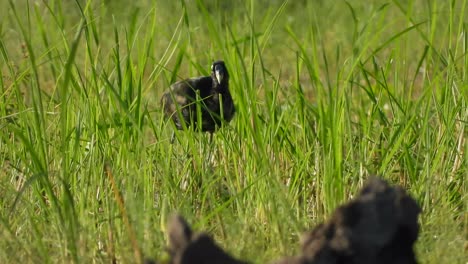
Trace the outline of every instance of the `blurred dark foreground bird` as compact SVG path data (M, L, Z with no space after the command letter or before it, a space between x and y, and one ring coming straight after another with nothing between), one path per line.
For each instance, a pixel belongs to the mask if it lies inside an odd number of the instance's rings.
M229 76L228 71L223 61L215 61L211 67L211 76L198 77L192 78L177 82L171 85L170 90L162 96L161 101L166 119L171 119L178 130L183 130L185 126L188 128L192 126L195 130L200 131L213 133L221 126L223 122L230 122L234 115L235 109L231 95L229 91Z

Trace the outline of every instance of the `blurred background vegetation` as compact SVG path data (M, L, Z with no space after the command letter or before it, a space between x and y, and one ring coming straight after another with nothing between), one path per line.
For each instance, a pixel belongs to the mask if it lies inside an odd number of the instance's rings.
M209 230L218 241L235 255L262 262L295 252L299 233L327 218L336 206L352 197L370 174L379 174L408 190L423 207L422 230L416 250L421 263L464 263L466 259L466 156L468 73L467 1L410 0L400 1L281 1L277 0L225 1L182 0L178 1L20 1L0 2L1 133L0 152L0 223L1 229L0 258L9 262L106 262L115 259L124 262L135 262L135 248L152 257L163 258L165 219L171 211L180 211L196 224L196 228ZM238 112L230 126L219 130L212 145L203 134L187 131L177 133L179 143L172 145L168 143L172 127L162 121L158 99L171 83L188 77L208 74L210 63L224 58L231 72L231 89ZM124 199L125 213L119 206L107 174L110 170ZM127 216L131 226L124 224Z

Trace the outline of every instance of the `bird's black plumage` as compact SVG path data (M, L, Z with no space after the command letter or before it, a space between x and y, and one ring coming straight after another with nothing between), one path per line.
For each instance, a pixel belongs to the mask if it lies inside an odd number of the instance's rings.
M201 128L201 131L213 132L222 124L223 120L227 122L231 121L235 113L235 109L229 89L229 74L223 61L217 61L212 64L211 71L211 76L207 76L187 79L173 84L168 91L162 97L161 101L163 106L165 117L173 121L177 129L182 130L184 125L188 127L194 125L195 130ZM197 104L200 109L201 117L200 121L197 112Z

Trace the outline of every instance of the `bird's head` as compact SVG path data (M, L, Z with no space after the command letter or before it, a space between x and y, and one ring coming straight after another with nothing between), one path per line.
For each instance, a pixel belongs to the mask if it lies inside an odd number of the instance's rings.
M218 85L222 85L227 84L229 79L229 75L226 67L223 61L217 61L213 63L211 67L212 72L211 75L213 79L214 82Z

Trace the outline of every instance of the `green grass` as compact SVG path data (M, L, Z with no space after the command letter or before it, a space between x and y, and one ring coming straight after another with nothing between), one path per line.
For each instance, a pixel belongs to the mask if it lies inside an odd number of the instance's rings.
M369 175L376 174L407 189L422 207L421 231L416 250L420 263L465 263L467 258L467 191L468 51L468 1L411 0L407 1L214 1L136 1L131 5L126 1L11 1L0 4L0 230L0 261L7 263L108 263L113 257L125 264L135 262L139 254L160 259L164 258L166 218L174 211L181 213L199 230L207 230L234 255L260 263L297 252L299 234L326 219L338 205L352 198ZM208 135L191 131L176 131L177 144L169 144L173 126L163 121L158 99L172 82L188 77L208 74L211 61L224 58L230 71L230 84L237 111L234 121L216 133L210 145Z

